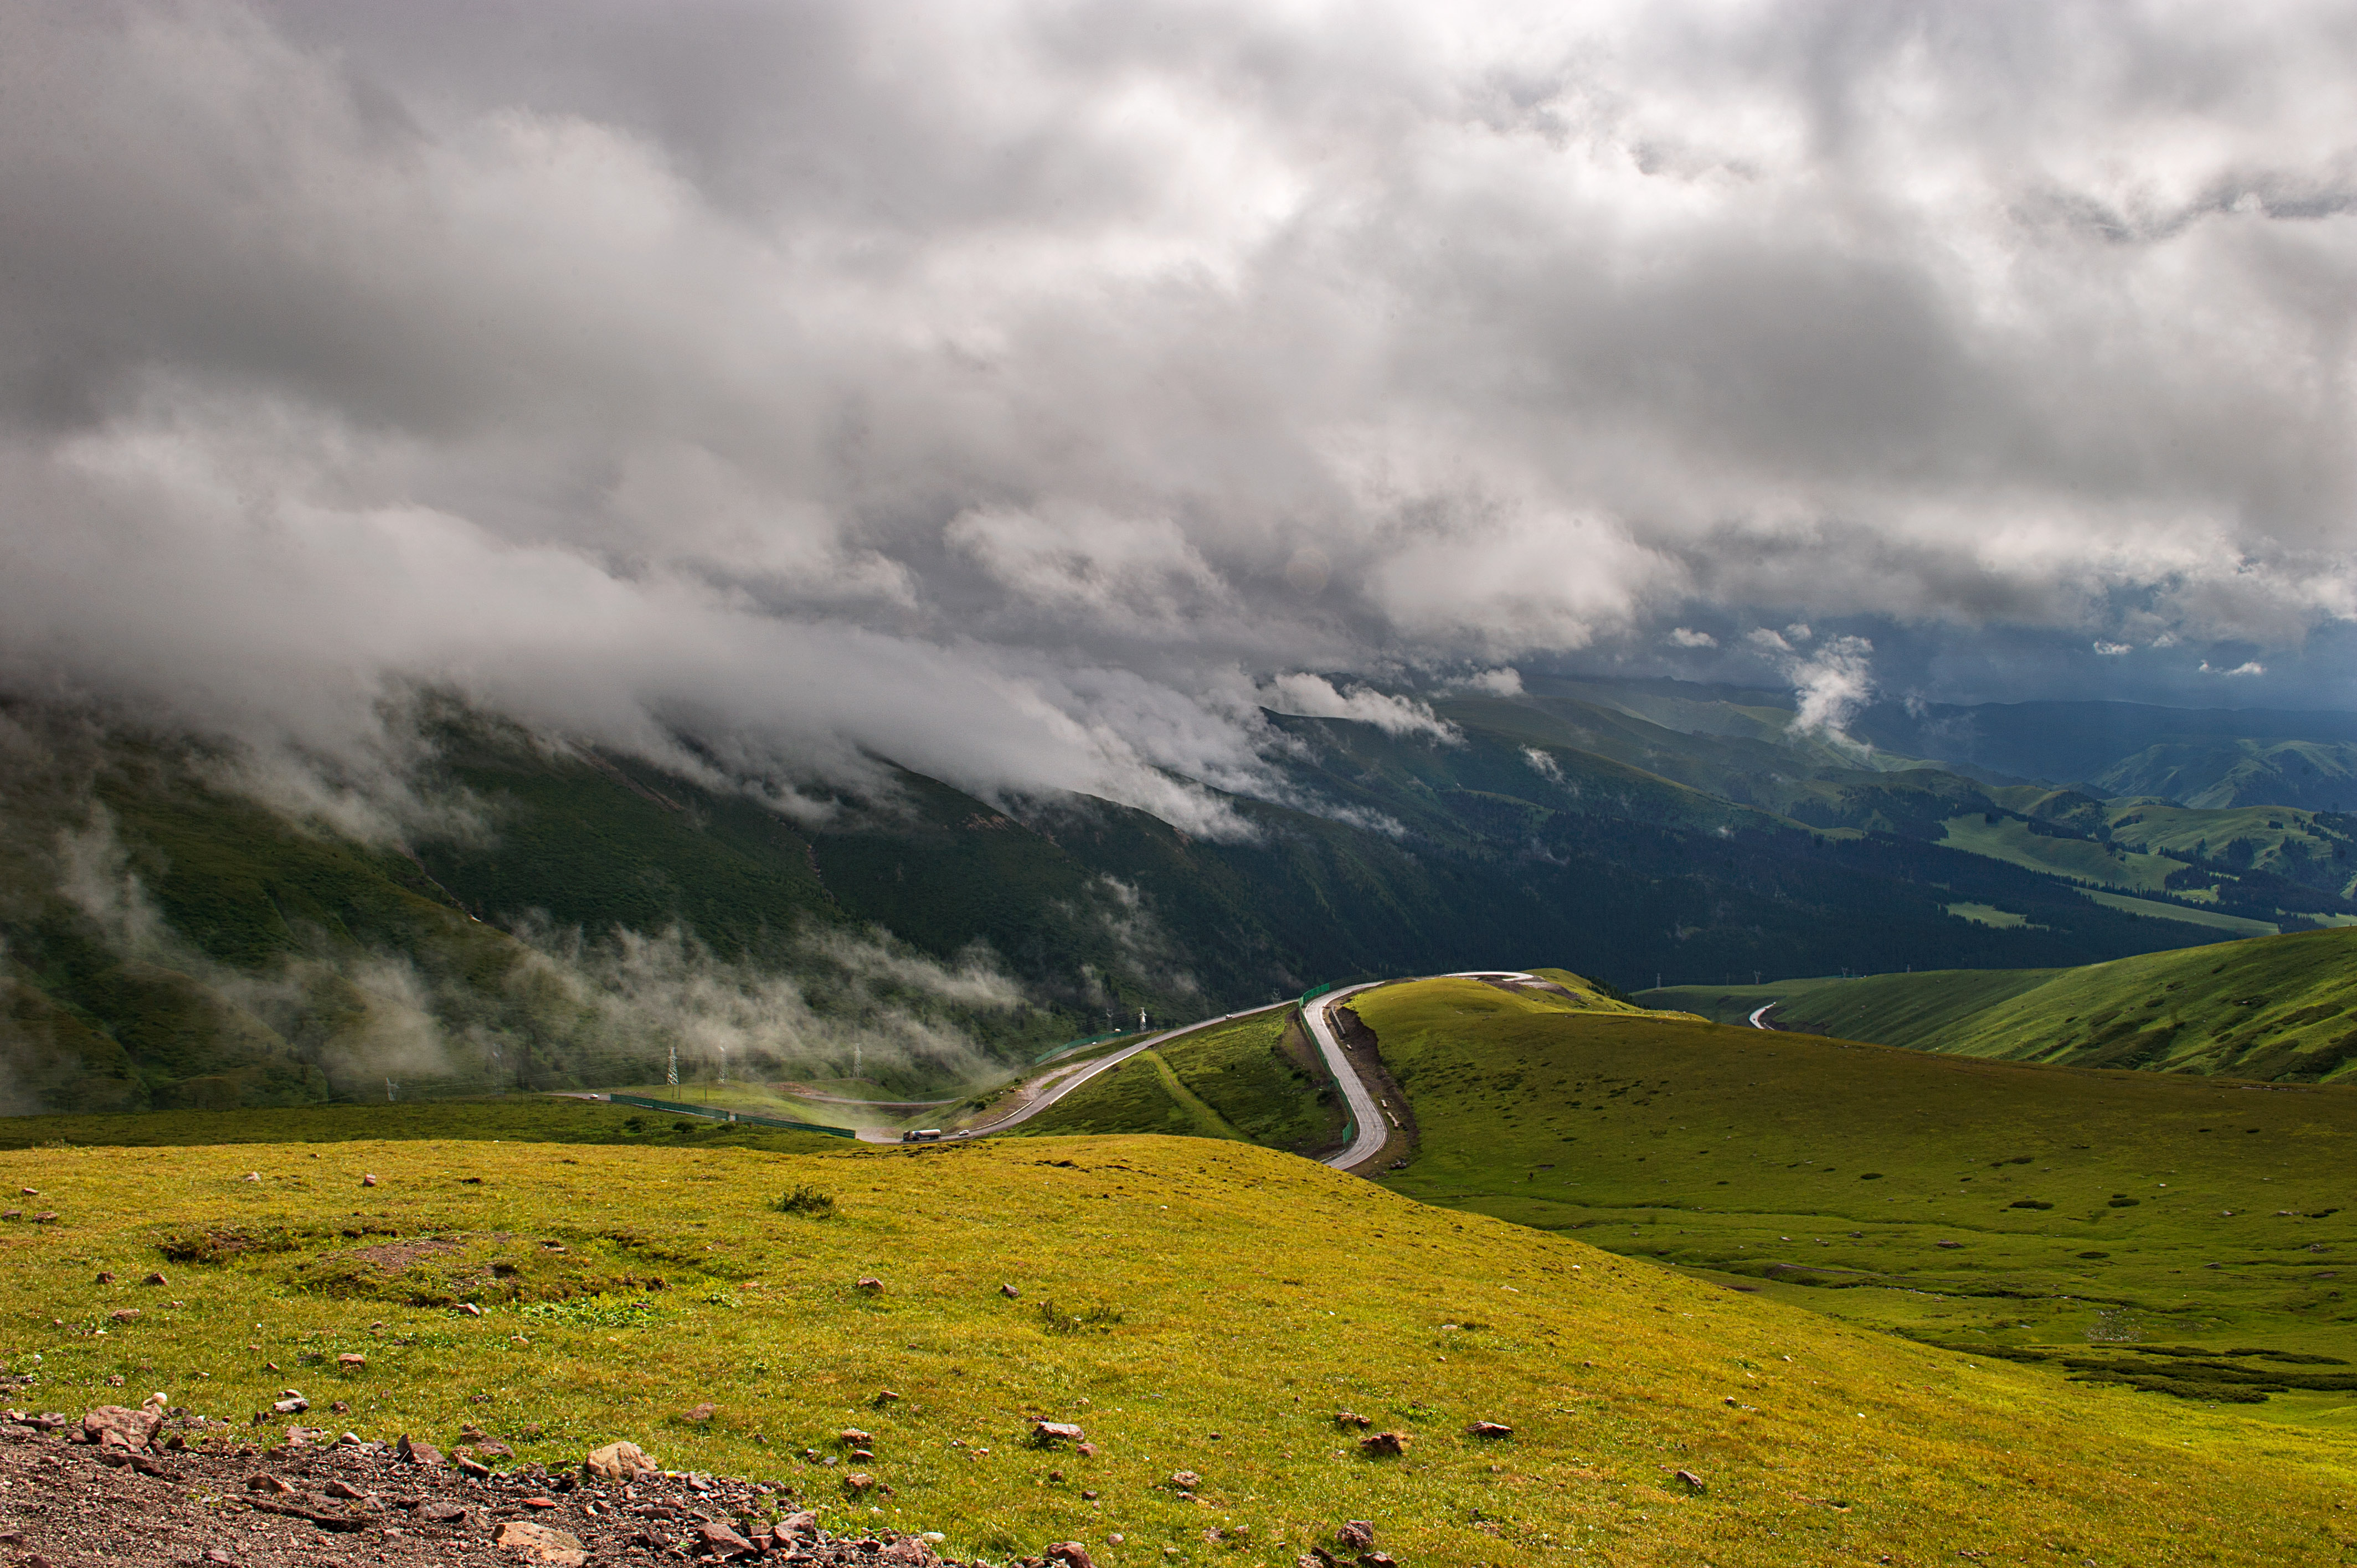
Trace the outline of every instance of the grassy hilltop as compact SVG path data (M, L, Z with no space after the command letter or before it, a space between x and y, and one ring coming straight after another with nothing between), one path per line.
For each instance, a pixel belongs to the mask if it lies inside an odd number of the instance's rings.
M1948 1342L2031 1355L2045 1346L2069 1374L2201 1384L2202 1398L2237 1398L2275 1382L2270 1404L2288 1418L2357 1421L2357 1275L2342 1276L2357 1240L2345 1177L2357 1091L1989 1062L1668 1017L1581 1011L1475 982L1436 980L1384 987L1357 1000L1416 1112L1423 1140L1413 1164L1384 1185L1419 1199L1581 1237L1844 1317ZM2337 1358L2320 1364L2222 1356L2246 1348ZM2210 1360L2177 1364L2149 1347L2206 1346Z
M2233 1415L1906 1343L1488 1218L1432 1208L1289 1157L1232 1143L1127 1136L815 1154L472 1143L27 1150L0 1155L0 1178L38 1189L55 1223L0 1222L6 1361L38 1376L27 1402L70 1409L155 1386L248 1440L247 1414L293 1385L315 1402L309 1419L386 1438L406 1431L448 1442L469 1422L554 1465L607 1438L630 1436L673 1467L744 1472L782 1482L840 1529L870 1518L949 1532L952 1552L994 1557L1078 1538L1103 1563L1285 1563L1348 1517L1376 1520L1380 1543L1407 1563L1895 1561L1950 1556L2121 1563L2314 1561L2344 1529L2350 1453L2339 1443L2266 1433ZM1345 1408L1410 1437L1403 1457L1368 1458L1333 1417ZM1029 1420L1045 1416L1083 1424L1096 1455L1026 1446ZM876 1493L848 1492L838 1432L872 1433ZM832 1214L780 1212L778 1195L800 1187L831 1195ZM1467 1436L1477 1419L1512 1424L1508 1441ZM1201 1477L1191 1501L1168 1478L1181 1469ZM2083 1462L2092 1430L2104 1433L2103 1465Z
M1767 986L1670 987L1644 993L1643 1000L1737 1024L1763 1004L1774 1003L1777 1027L1957 1054L2087 1066L2155 1068L2300 1082L2331 1079L2357 1069L2357 929L2337 929L2150 954L2063 970L1953 971L1776 983Z

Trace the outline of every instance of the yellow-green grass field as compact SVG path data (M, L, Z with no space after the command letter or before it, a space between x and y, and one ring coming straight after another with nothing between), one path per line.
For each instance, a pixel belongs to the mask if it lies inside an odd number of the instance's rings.
M471 1422L554 1466L610 1437L633 1438L672 1468L748 1474L786 1483L839 1529L870 1521L946 1531L951 1552L996 1559L1077 1538L1103 1563L1286 1563L1346 1518L1375 1520L1380 1544L1412 1564L1926 1563L2259 1563L2342 1560L2357 1480L2342 1440L1911 1344L1483 1216L1447 1212L1275 1152L1203 1140L1119 1136L817 1154L472 1142L27 1149L0 1155L0 1180L35 1188L55 1223L0 1222L0 1315L8 1365L37 1375L21 1403L71 1410L156 1389L253 1442L247 1416L288 1386L314 1401L310 1423L449 1442ZM839 1456L850 1427L873 1434L878 1495L857 1498L804 1450ZM1345 1408L1410 1436L1402 1458L1366 1458L1333 1418ZM1028 1447L1028 1422L1043 1415L1082 1424L1096 1455ZM832 1194L832 1217L779 1212L774 1199L796 1187ZM1502 1443L1464 1435L1475 1419L1512 1424ZM1179 1469L1201 1477L1191 1503L1168 1480ZM479 1319L437 1304L478 1301Z
M1475 982L1437 980L1390 985L1354 1001L1415 1108L1422 1140L1410 1167L1383 1179L1402 1194L1582 1238L1861 1323L1995 1351L2051 1354L2054 1373L2191 1380L2204 1399L2245 1398L2272 1379L2266 1419L2357 1426L2357 1220L2347 1170L2357 1138L2357 1090L1990 1062L1693 1021L1560 1011ZM2175 1366L2152 1348L2201 1348L2208 1360ZM2310 1363L2226 1356L2243 1348L2333 1360Z
M2296 933L2137 956L2064 970L1951 971L1722 987L1682 986L1644 993L1641 1000L1738 1023L1764 1002L1777 1004L1770 1020L1781 1027L1957 1054L2073 1064L2169 1069L2273 1079L2328 1080L2357 1069L2357 931L2343 929Z

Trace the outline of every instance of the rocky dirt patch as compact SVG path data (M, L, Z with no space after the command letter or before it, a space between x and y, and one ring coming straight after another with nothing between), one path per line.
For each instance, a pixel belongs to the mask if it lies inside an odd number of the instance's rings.
M170 1450L177 1423L156 1412L124 1411L81 1418L35 1416L0 1422L0 1545L18 1568L352 1568L364 1564L500 1564L503 1568L577 1568L637 1562L773 1562L797 1568L950 1568L924 1538L891 1533L835 1538L770 1487L729 1478L641 1470L630 1480L594 1478L530 1464L498 1473L480 1464L415 1463L387 1444L344 1441L218 1450Z

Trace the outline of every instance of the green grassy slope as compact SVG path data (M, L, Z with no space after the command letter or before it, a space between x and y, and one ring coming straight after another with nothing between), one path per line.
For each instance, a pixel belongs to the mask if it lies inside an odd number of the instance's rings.
M2089 780L2115 795L2157 795L2196 808L2310 806L2338 811L2357 803L2357 746L2344 741L2266 741L2241 738L2217 741L2179 741L2158 744L2119 760Z
M2112 1337L2134 1332L2145 1344L2336 1356L2323 1370L2357 1391L2357 1274L2342 1275L2357 1246L2345 1162L2357 1125L2357 1091L1996 1063L1703 1023L1544 1010L1473 982L1429 981L1383 987L1356 1004L1415 1107L1422 1141L1410 1167L1382 1179L1402 1194L1557 1231L1798 1301L1849 1320L2019 1354L2042 1347L2099 1365L2056 1370L2149 1378L2163 1362L2108 1347ZM2302 1391L2273 1396L2287 1416L2357 1423L2357 1391Z
M842 1531L873 1521L946 1531L950 1554L999 1560L1077 1538L1101 1563L1286 1563L1351 1518L1375 1521L1378 1545L1408 1563L1919 1562L1970 1552L1996 1561L2311 1562L2352 1477L2348 1442L1905 1343L1472 1215L1433 1209L1292 1158L1229 1143L1120 1137L805 1155L433 1143L183 1150L164 1182L148 1150L32 1151L0 1155L0 1180L39 1188L55 1225L0 1227L0 1353L38 1371L40 1403L73 1410L109 1400L119 1375L214 1418L222 1443L251 1441L247 1416L291 1382L362 1436L452 1439L477 1423L554 1469L610 1438L633 1439L668 1467L770 1478ZM878 1493L857 1498L804 1450L839 1456L849 1427L870 1433ZM1402 1457L1364 1457L1338 1409L1408 1435ZM1082 1424L1095 1454L1027 1445L1036 1417ZM808 1184L835 1197L832 1219L775 1211L780 1190ZM1512 1438L1485 1442L1465 1432L1478 1419L1511 1424ZM131 1283L160 1267L168 1287Z
M1014 1131L1025 1135L1103 1132L1147 1132L1242 1140L1296 1153L1312 1153L1340 1143L1345 1115L1327 1077L1303 1040L1293 1013L1257 1015L1184 1036L1109 1069Z
M2249 807L2196 810L2144 798L2107 801L2103 829L2114 843L2191 862L2213 862L2231 871L2255 869L2296 882L2346 894L2357 872L2351 843L2352 822L2344 816L2279 807Z
M1684 1007L1732 1024L1763 1003L1777 1004L1769 1020L1779 1027L1950 1053L2093 1067L2151 1068L2287 1081L2333 1080L2357 1071L2357 931L2341 929L2255 939L2053 971L1953 971L1779 983L1766 986L1671 987L1641 995L1654 1005Z
M1654 1007L1689 1010L1723 1024L1740 1026L1762 1004L1775 1004L1767 1020L1777 1027L1895 1046L1929 1048L1959 1022L2067 972L2051 970L1966 970L1840 979L1825 977L1728 987L1674 986L1641 993L1639 999Z
M1944 820L1943 843L1975 854L2104 886L2162 892L2170 875L2182 869L2183 864L2162 855L2126 850L2087 839L2056 837L2033 832L2028 820L1974 813Z

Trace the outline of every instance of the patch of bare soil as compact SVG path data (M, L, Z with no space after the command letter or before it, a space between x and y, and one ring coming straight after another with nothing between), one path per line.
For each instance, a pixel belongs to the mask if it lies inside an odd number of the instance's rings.
M420 1261L437 1253L462 1252L466 1250L464 1242L445 1240L420 1239L409 1240L393 1241L350 1250L343 1255L354 1262L366 1264L389 1276L404 1273Z
M421 1448L414 1460L382 1444L322 1442L276 1447L172 1451L177 1421L165 1420L154 1447L82 1442L82 1420L44 1415L0 1423L0 1560L26 1568L350 1568L381 1564L499 1564L502 1568L575 1568L642 1562L770 1561L797 1568L855 1563L864 1568L949 1568L922 1538L890 1533L832 1538L769 1486L726 1478L649 1471L626 1483L527 1464L500 1473L468 1456L473 1474ZM116 1419L136 1443L141 1429L127 1410Z

